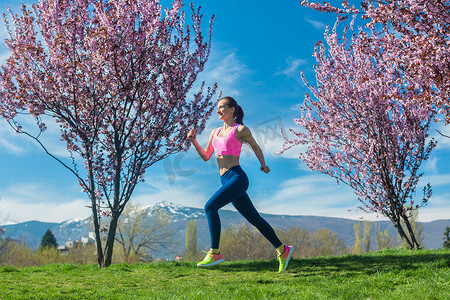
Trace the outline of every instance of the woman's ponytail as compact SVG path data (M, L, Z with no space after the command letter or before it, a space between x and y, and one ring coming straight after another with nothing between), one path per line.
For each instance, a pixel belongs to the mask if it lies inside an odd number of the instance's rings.
M233 107L235 108L234 117L235 122L239 124L243 125L243 121L244 115L243 109L239 106L234 98L228 96L221 99L223 100L227 100L228 107Z
M234 114L234 118L236 122L237 123L243 125L243 121L244 113L242 108L240 107L242 106L237 105L237 107Z

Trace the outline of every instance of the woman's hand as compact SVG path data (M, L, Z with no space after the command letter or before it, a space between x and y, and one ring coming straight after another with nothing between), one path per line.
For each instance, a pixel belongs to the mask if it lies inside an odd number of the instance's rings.
M260 167L260 170L267 174L268 173L270 172L270 168L268 166L264 165Z
M196 132L195 128L192 128L187 135L187 137L192 143L196 138Z

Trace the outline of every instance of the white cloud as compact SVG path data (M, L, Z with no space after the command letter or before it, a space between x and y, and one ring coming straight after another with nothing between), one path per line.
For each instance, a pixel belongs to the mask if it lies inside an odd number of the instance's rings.
M433 156L433 154L428 160L423 163L423 169L428 175L428 173L432 173L433 174L438 173L438 163L439 159L437 156Z
M217 82L219 90L223 91L224 96L229 95L237 96L240 94L238 86L242 81L242 77L250 73L250 71L246 65L242 62L235 49L228 49L226 45L213 45L209 59L203 72L198 76L198 82L204 81L211 85L215 82Z
M60 222L79 217L86 217L91 215L90 202L85 194L81 192L81 188L74 185L57 187L45 181L41 182L28 182L14 183L0 192L0 223L15 223L33 220L48 222ZM138 184L131 200L136 203L147 205L163 201L167 201L191 207L203 207L209 197L213 194L215 187L210 186L201 178L202 168L210 168L206 165L199 165L191 175L183 175L180 171L176 171L174 181L170 182L167 174L158 168L165 168L162 164L149 171L147 182Z
M14 223L35 220L47 222L60 222L77 217L85 217L90 215L90 209L86 207L90 202L87 197L82 193L80 188L75 184L57 185L44 181L25 181L12 183L7 187L0 191L0 208L1 206L0 221L5 220Z
M29 147L28 142L29 142L25 137L14 132L10 125L2 119L0 125L0 146L9 153L14 154L22 154L26 152Z
M6 152L14 154L21 154L25 152L25 148L24 150L23 148L18 146L18 144L12 143L8 139L1 135L1 132L0 135L0 147L5 150L6 150Z
M151 184L142 183L138 190L133 197L132 195L131 201L144 205L151 205L162 201L171 202L185 206L192 207L202 208L213 193L215 188L209 185L201 180L201 174L196 169L193 175L184 177L182 176L177 176L175 181L171 184L163 175L159 176L151 176ZM219 187L219 179L217 187Z
M432 196L430 200L426 206L419 209L419 221L425 222L434 220L445 219L450 219L450 193L440 193Z
M327 25L321 22L311 19L310 17L304 16L304 20L308 23L311 24L314 28L322 31L325 30L325 29Z
M374 221L378 220L389 220L380 214L372 213L368 214L362 211L358 208L361 204L358 200L352 189L342 183L338 185L335 180L328 176L320 174L298 177L282 182L273 195L261 195L254 197L255 206L262 212L273 214L306 215L336 217L352 219L361 219ZM450 204L447 200L449 195L441 195L433 198L427 206L419 210L420 220L424 222L440 219L449 219Z
M424 185L425 184L429 182L433 186L431 187L444 186L450 186L450 174L439 174L437 175L424 175L420 180L418 184L418 186Z
M278 214L307 215L324 215L331 216L342 215L350 209L354 209L357 197L353 194L352 190L347 187L342 185L338 186L335 180L325 175L318 174L303 176L284 181L279 185L274 194L264 197L258 201L262 211Z
M281 133L282 129L290 138L288 126L286 126L290 121L283 120L283 118L279 116L255 124L249 125L249 129L251 130L253 136L267 158L268 157L277 159L282 158L298 159L300 153L306 150L306 147L301 145L295 147L281 154L274 155L282 150L284 139ZM242 155L248 158L254 158L255 156L252 149L247 145L243 145L242 151Z
M27 203L19 201L16 198L2 197L2 215L1 217L5 219L7 223L18 223L32 220L36 220L44 222L60 222L79 217L87 217L91 214L91 210L87 207L90 203L89 201L81 199L75 199L68 202L52 202L54 203L37 201Z
M29 137L24 134L18 134L9 126L7 122L3 121L0 124L0 145L10 153L15 154L24 154L38 151L45 152L40 145L30 137ZM70 158L70 154L66 149L66 143L60 140L61 138L59 126L53 119L46 117L45 122L47 129L40 135L39 139L50 153L58 157ZM35 136L40 132L34 119L29 116L23 116L16 120L23 128L23 130Z
M290 77L300 77L300 68L298 67L306 65L308 62L304 59L299 59L290 57L286 59L286 62L287 66L283 69L275 74L276 75L284 75Z

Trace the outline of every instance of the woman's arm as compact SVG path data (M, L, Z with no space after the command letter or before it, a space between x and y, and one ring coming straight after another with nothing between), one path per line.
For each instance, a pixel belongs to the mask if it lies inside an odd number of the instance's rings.
M270 172L270 168L265 164L265 160L264 155L261 149L254 138L253 137L251 131L246 127L242 125L241 125L236 129L237 134L236 136L240 141L244 141L250 145L259 161L261 166L260 168L262 172L268 173Z
M201 147L198 142L196 138L196 132L195 128L192 128L187 135L188 139L191 141L200 157L205 161L208 161L211 157L214 151L214 150L211 143L216 129L212 130L209 139L206 149L206 150Z

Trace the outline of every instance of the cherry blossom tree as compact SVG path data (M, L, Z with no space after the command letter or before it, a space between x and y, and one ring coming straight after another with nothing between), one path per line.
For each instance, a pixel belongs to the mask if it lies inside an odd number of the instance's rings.
M110 266L118 220L138 183L143 181L146 169L169 155L189 148L187 133L192 126L201 132L213 109L212 98L216 91L216 85L204 91L204 82L192 97L188 95L192 89L199 73L203 70L210 52L212 25L212 17L209 26L209 38L205 41L202 34L202 17L200 10L191 5L191 12L184 12L182 0L175 0L170 8L163 9L158 0L41 0L29 10L24 4L19 15L10 12L10 18L3 15L9 36L5 43L12 52L0 72L0 113L18 133L23 133L34 139L54 158L75 175L79 183L90 199L97 245L98 265L102 267ZM68 161L50 153L40 138L45 129L49 119L59 125L62 139L73 159ZM33 134L23 128L19 116L27 114L36 120L39 130L39 134ZM106 243L102 246L101 231L107 232ZM76 163L80 158L84 163L84 168L79 169Z
M366 37L372 44L377 44L390 59L392 66L397 69L399 77L405 77L428 97L423 96L421 100L431 103L445 115L447 125L450 121L450 2L439 0L375 0L363 0L358 8L343 0L341 8L329 4L311 3L306 0L302 0L301 4L322 12L333 12L342 17L351 15L360 17L365 23L365 27L374 33Z
M348 34L348 26L339 39L337 32L338 20L332 30L325 33L326 46L319 42L316 46L314 56L317 62L314 68L316 76L317 86L310 85L302 74L303 79L314 97L307 94L301 109L301 116L293 121L303 128L299 131L290 130L294 137L285 141L282 152L296 145L307 145L307 150L300 154L300 159L307 163L309 168L331 176L353 188L362 204L360 208L366 212L376 212L388 217L393 223L401 237L410 248L419 248L410 222L412 211L426 204L431 195L431 188L429 184L424 188L424 195L420 204L415 204L415 193L417 184L422 175L418 170L436 144L433 139L428 139L428 130L435 113L433 107L423 100L428 94L416 89L414 83L401 76L379 44L370 42L369 33L362 30L357 33ZM402 221L406 225L407 235L402 227ZM349 34L352 40L346 39Z

